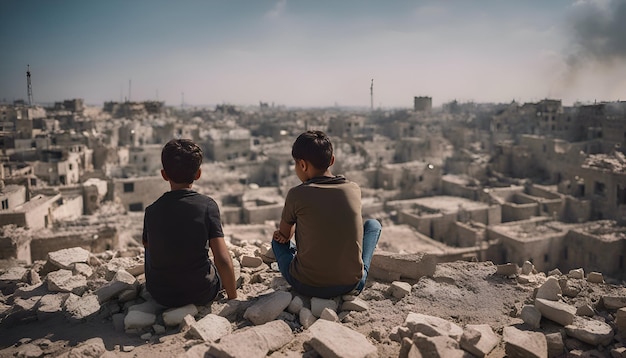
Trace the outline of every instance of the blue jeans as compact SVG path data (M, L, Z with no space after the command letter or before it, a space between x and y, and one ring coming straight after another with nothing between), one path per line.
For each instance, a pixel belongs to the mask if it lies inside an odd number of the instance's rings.
M272 248L277 261L280 272L287 282L292 286L294 290L304 295L312 297L329 298L349 293L359 294L365 286L374 251L378 242L382 228L381 224L377 220L369 219L364 222L364 231L362 253L362 259L364 266L361 280L356 284L351 285L331 286L322 287L310 286L300 282L290 275L289 268L296 254L296 247L293 241L282 244L272 239Z

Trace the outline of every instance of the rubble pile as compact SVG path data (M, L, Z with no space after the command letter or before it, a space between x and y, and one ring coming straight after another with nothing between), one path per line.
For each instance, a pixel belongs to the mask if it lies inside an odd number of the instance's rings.
M143 253L141 247L95 254L79 247L50 252L46 260L0 270L0 355L24 357L59 356L105 356L202 357L457 357L557 357L561 356L626 357L626 287L606 283L601 273L593 272L586 275L581 268L564 275L556 269L547 274L536 271L532 263L499 265L463 262L437 264L435 258L428 255L375 252L367 289L359 296L346 295L330 299L310 298L295 293L280 275L268 243L230 245L236 273L240 298L230 301L222 297L210 305L167 308L156 303L145 289ZM64 326L91 329L90 338L67 344L55 344L54 336L27 336L35 327L53 322L50 334ZM501 308L493 293L501 293L507 301ZM498 311L491 316L481 311Z

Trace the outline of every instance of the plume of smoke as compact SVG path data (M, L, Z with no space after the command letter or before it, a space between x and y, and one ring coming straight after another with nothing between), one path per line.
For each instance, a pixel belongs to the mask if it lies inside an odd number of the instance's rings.
M568 64L574 68L588 64L606 66L615 65L626 61L626 0L580 0L573 6L572 19L572 36L573 46L567 60Z

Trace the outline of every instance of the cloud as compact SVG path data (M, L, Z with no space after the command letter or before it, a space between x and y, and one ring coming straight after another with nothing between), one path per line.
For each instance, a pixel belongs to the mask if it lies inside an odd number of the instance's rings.
M285 0L278 0L272 9L265 13L265 17L269 19L275 19L280 17L285 13L286 9L287 1Z

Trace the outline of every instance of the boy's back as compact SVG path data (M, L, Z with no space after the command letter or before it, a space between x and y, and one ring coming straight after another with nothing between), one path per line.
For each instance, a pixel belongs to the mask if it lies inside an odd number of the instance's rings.
M322 177L317 180L313 179L291 189L287 195L282 219L289 223L297 223L295 234L298 253L290 266L292 275L301 282L313 286L346 285L354 284L361 279L363 266L361 257L363 230L363 224L361 214L361 191L357 184L349 181L342 177Z

